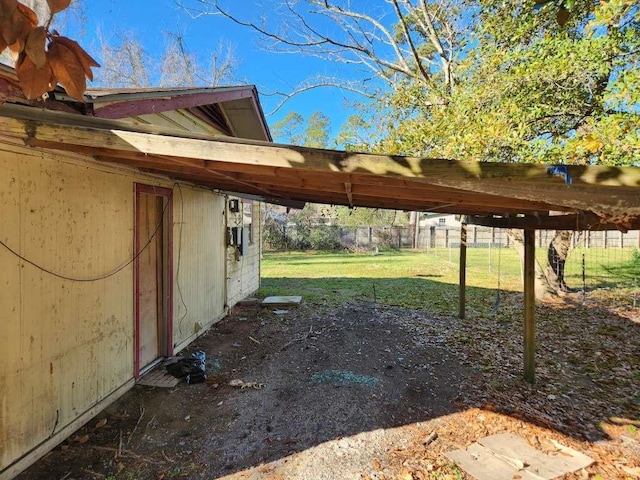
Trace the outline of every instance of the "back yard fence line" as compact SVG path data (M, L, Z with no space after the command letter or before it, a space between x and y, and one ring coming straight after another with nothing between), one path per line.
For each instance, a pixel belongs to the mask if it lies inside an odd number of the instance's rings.
M458 248L460 244L460 227L438 226L421 227L416 238L414 227L398 226L393 227L359 227L355 228L343 227L335 228L334 232L340 245L344 248L364 249L385 248L403 249L408 248L426 249L433 248ZM625 233L617 231L582 231L572 236L574 247L597 248L633 248L640 249L640 231L630 231ZM468 225L467 244L468 248L474 248L509 247L511 242L505 229ZM541 247L547 247L553 238L555 231L544 231L536 231L536 246ZM288 225L284 233L287 237L294 239L298 238L296 225ZM264 245L269 250L271 245Z

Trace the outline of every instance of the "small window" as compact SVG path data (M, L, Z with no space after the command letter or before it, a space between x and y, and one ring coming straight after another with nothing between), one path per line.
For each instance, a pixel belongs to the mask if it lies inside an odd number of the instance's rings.
M243 224L244 228L246 228L248 232L248 236L249 244L254 244L254 238L252 221L253 213L253 201L244 200L243 205Z
M445 217L441 217L440 219L439 217L439 225L445 225L446 223L446 219Z

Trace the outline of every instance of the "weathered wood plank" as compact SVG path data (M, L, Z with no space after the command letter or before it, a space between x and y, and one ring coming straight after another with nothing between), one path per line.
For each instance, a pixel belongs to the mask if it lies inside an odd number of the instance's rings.
M531 384L535 384L535 277L535 230L524 230L524 298L525 302L524 309L524 375L526 380Z
M613 223L607 222L599 216L595 214L587 212L583 212L576 214L571 214L555 215L532 217L533 216L519 217L505 217L501 218L491 217L478 217L470 216L467 223L476 225L499 228L533 229L552 230L568 230L581 231L588 230L592 231L613 230L619 230L624 231L640 229L640 216L621 223Z

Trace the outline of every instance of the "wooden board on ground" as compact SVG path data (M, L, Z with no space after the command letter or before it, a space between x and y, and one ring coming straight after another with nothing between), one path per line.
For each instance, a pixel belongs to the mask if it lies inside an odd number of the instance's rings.
M457 450L446 453L446 456L466 472L479 480L511 480L516 477L525 480L550 480L586 467L594 462L591 458L573 449L557 444L557 451L550 453L544 453L533 448L523 439L513 434L508 433L494 435L486 437L471 445L465 450Z
M262 302L262 306L267 307L283 307L287 306L289 307L294 306L298 306L302 300L302 296L271 296L265 298Z
M174 388L180 383L181 379L173 376L169 374L162 368L155 368L141 377L136 383L139 385L168 388Z

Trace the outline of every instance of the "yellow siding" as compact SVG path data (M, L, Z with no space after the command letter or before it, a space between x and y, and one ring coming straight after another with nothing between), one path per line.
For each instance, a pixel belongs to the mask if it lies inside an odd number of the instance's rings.
M174 189L174 279L174 344L179 351L202 330L221 318L225 312L224 235L224 197L202 190L182 186L180 190Z
M254 242L245 251L244 255L237 258L234 247L227 247L227 302L230 307L234 305L239 301L256 292L260 285L260 204L254 201L253 206L253 233ZM242 213L237 213L227 212L228 218L228 226L242 226Z
M134 368L134 274L132 264L110 278L92 282L81 282L58 279L22 261L0 246L0 435L0 472L65 427L132 379ZM29 260L60 274L80 278L95 278L111 272L133 257L134 182L170 187L172 182L93 161L83 157L28 148L0 136L0 240ZM225 313L224 197L204 190L183 186L174 190L174 344L181 349L199 332Z
M111 278L95 282L75 282L56 278L20 260L0 246L0 349L3 353L0 372L0 464L4 467L61 428L132 377L133 320L132 267L128 267ZM89 278L103 275L132 257L132 227L133 203L131 179L69 160L61 161L58 155L6 144L3 139L0 156L0 239L28 259L48 269L72 277Z

